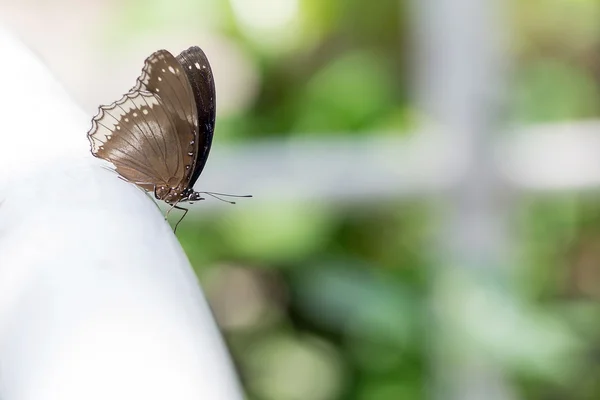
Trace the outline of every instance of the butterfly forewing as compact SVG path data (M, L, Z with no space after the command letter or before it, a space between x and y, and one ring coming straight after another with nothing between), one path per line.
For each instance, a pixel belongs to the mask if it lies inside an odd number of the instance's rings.
M194 46L182 52L177 58L184 70L190 83L195 103L198 120L198 129L197 140L198 144L196 160L189 183L190 187L194 185L205 165L208 157L212 142L215 124L216 108L216 99L214 79L210 65L205 53L198 47Z
M172 54L165 50L159 50L146 59L142 72L136 83L132 91L145 90L155 94L162 98L164 106L172 113L189 122L192 127L198 126L198 118L190 83L187 76L183 71L183 67L179 62Z
M182 154L186 159L186 174L176 186L182 190L188 186L194 170L195 161L199 152L198 129L199 121L195 98L192 91L192 83L188 74L184 72L185 68L171 53L165 50L158 50L146 59L142 72L131 92L142 90L149 91L159 97L170 114L185 120L189 123L190 129L177 130L176 135L183 150Z

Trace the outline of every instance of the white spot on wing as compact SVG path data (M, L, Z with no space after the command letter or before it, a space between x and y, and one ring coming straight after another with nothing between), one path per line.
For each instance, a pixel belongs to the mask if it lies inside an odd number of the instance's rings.
M195 65L197 69L200 69L201 68L199 63L197 62L196 61Z
M123 114L126 114L135 109L141 109L142 107L151 106L158 104L158 100L155 96L145 95L139 95L129 99L124 103L123 103L119 109L123 108L121 109L124 111Z
M159 80L157 81L162 81L162 77L159 76L157 79Z
M171 73L175 73L175 69L171 66L168 67L168 68Z
M122 130L120 125L124 122L128 123L130 120L129 116L137 117L137 111L160 104L157 97L147 92L132 94L128 94L118 101L108 106L102 107L99 113L94 119L95 130L90 133L94 153L99 150L101 145L105 143L116 132Z
M147 109L143 109L142 111L144 115L147 115L148 114L148 110Z

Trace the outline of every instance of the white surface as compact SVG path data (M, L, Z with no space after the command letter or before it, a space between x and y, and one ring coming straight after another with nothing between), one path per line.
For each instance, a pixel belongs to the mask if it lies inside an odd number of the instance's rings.
M0 30L2 93L0 100L0 396L3 400L182 399L242 399L228 355L186 256L154 203L138 189L118 179L115 174L100 167L101 163L90 155L86 136L90 118L75 107L40 62L16 40Z
M569 191L598 190L600 186L600 121L575 121L531 127L506 141L503 149L499 154L499 160L506 176L515 186L534 191Z

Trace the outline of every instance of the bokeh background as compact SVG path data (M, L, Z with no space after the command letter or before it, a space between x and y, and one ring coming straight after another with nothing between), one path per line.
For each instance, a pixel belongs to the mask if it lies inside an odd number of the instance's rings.
M146 56L162 47L176 53L191 45L201 45L211 61L217 85L218 113L213 153L196 189L255 195L233 206L209 200L195 206L177 234L197 273L231 351L249 399L264 400L384 400L429 398L433 371L444 368L444 359L429 339L437 326L431 322L429 308L440 259L435 256L442 220L426 184L418 185L422 171L394 171L395 145L410 142L429 117L415 100L415 10L408 1L388 0L107 0L88 2L65 0L0 0L0 22L14 30L45 61L91 118L99 105L112 102L132 86ZM457 353L474 351L499 370L511 398L538 399L600 399L600 199L590 191L528 192L515 198L509 218L515 236L502 280L456 275L455 293L446 292L448 311L460 314L452 321L462 321L450 346ZM600 117L600 0L530 0L506 2L502 19L509 37L506 55L510 60L505 124L513 126L561 123ZM395 175L409 176L417 189L407 197ZM407 152L425 166L435 162L436 154ZM453 307L454 297L468 300Z

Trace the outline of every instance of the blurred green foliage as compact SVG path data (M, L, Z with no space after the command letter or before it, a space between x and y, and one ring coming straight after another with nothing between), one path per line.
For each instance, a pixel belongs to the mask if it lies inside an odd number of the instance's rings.
M375 198L360 205L305 204L300 203L248 205L180 225L178 236L203 283L227 339L251 400L323 399L389 400L426 398L428 381L427 308L432 247L437 234L435 213L423 202L385 202ZM219 119L216 136L218 141L248 141L263 136L404 134L415 127L419 112L411 101L409 4L393 0L298 0L293 20L271 31L245 23L237 10L240 1L183 1L178 13L164 1L147 2L133 1L123 11L123 20L146 21L137 28L143 30L149 20L167 27L185 20L188 25L201 15L219 33L241 46L259 71L260 83L256 97L246 109ZM474 311L477 319L472 327L466 318L461 325L475 341L493 341L490 357L499 357L518 393L529 399L600 399L600 306L600 208L596 198L566 195L549 199L532 196L521 199L515 221L518 234L517 265L511 269L519 299L505 299L500 295ZM600 3L596 0L512 1L508 30L512 35L513 77L511 122L524 123L598 117L600 110ZM504 326L504 320L516 321L521 330L504 334L495 328ZM568 353L553 352L567 342L579 343ZM207 9L215 18L206 18Z

